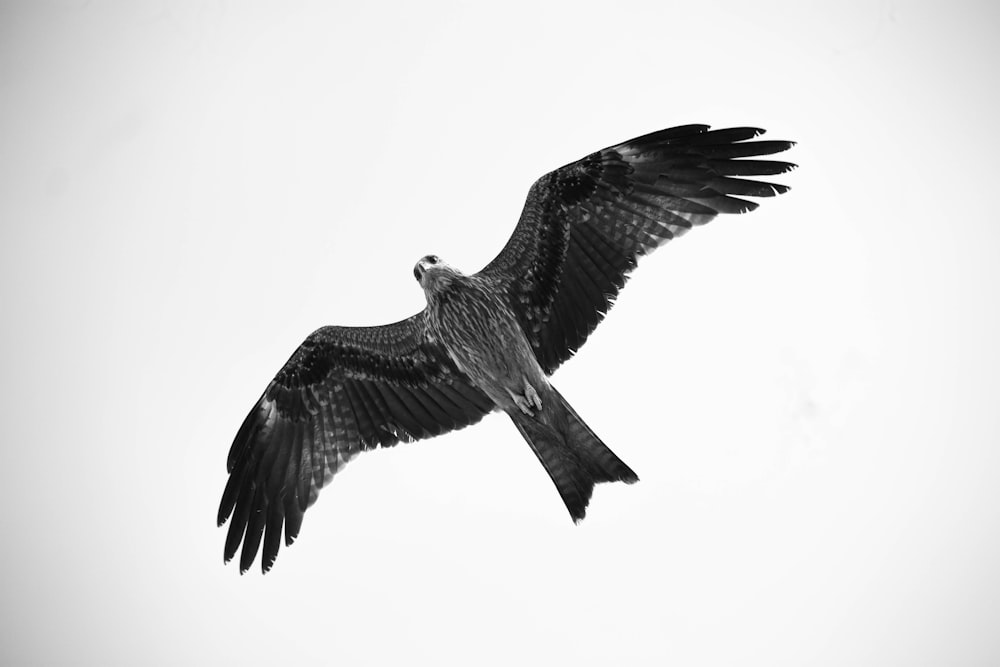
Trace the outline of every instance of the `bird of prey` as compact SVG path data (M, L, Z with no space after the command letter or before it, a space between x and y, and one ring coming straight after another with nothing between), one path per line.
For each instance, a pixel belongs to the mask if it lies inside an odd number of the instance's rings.
M795 167L789 162L757 159L789 149L794 142L753 139L764 131L746 127L712 130L707 125L685 125L655 132L606 148L544 175L532 185L518 223L504 249L480 272L467 276L432 254L422 257L413 269L428 302L423 311L396 323L367 327L326 326L310 334L276 375L242 423L228 454L228 478L217 517L220 526L232 515L224 550L225 561L231 560L241 545L240 573L250 568L263 541L262 570L267 573L275 561L283 535L287 546L298 536L305 511L338 471L361 451L434 436L475 423L497 409L508 415L549 474L574 522L583 518L596 482L637 482L637 474L600 440L548 380L555 370L579 349L610 307L640 257L721 213L744 213L758 205L743 197L766 197L785 192L788 187L746 178L778 175Z

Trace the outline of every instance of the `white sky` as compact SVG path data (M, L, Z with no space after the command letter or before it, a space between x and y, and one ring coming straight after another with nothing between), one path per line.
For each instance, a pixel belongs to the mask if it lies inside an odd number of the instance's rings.
M3 663L173 664L326 662L340 664L986 665L1000 663L1000 497L998 220L991 204L998 178L997 9L990 3L505 3L502 9L439 3L89 3L0 3L0 178L3 444L0 450L0 658ZM424 304L410 270L420 255L434 253L471 272L483 266L507 240L531 181L552 168L634 135L686 122L766 126L770 137L801 142L788 156L802 167L781 179L794 189L748 216L720 218L645 260L609 318L554 381L580 414L641 477L641 484L598 486L587 520L574 527L545 473L507 419L497 415L459 433L360 457L338 476L307 515L300 538L266 577L222 565L223 530L214 525L231 437L267 382L307 333L324 324L379 324L407 316Z

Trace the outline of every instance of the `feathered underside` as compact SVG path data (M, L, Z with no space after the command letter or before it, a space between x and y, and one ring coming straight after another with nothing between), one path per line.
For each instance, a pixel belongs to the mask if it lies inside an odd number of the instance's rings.
M489 399L469 382L438 345L427 339L422 314L383 327L325 327L311 334L281 369L242 424L231 447L228 462L230 476L217 514L220 526L232 515L225 547L225 561L229 561L243 543L240 565L241 573L250 567L263 541L262 569L266 572L277 558L283 530L286 545L297 537L305 510L316 500L320 489L350 460L363 450L434 436L475 423L494 408Z
M763 132L749 127L710 131L706 125L688 125L654 133L602 150L541 177L531 188L521 218L505 248L482 272L509 302L543 370L550 374L580 347L609 308L640 256L720 213L742 213L757 206L743 197L766 197L783 192L788 188L747 178L780 174L795 166L786 162L750 159L783 151L793 144L783 141L748 141ZM262 567L265 573L275 561L282 538L289 545L299 533L304 513L343 465L363 450L436 435L477 422L496 406L455 364L441 345L428 337L424 311L403 321L379 327L325 327L311 334L282 368L245 419L232 444L228 461L229 477L218 512L219 525L231 517L224 556L228 562L242 546L239 569L246 572L263 544Z
M756 128L734 128L710 131L708 125L688 125L655 132L594 153L543 176L532 186L519 222L505 248L482 272L506 284L509 298L541 366L549 375L580 348L607 312L639 258L697 225L705 224L721 213L743 213L754 209L758 204L743 197L767 197L786 192L788 187L746 178L781 174L795 167L791 163L773 160L747 159L782 152L794 144L787 141L749 141L764 132Z

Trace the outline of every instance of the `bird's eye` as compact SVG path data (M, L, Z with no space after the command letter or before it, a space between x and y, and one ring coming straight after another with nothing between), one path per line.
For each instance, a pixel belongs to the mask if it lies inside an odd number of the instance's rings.
M434 255L429 255L428 260L431 264L435 264L439 263L439 259L438 256Z

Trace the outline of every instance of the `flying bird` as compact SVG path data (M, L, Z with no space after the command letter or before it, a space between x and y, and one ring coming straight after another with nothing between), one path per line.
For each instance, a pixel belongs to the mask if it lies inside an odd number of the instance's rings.
M504 249L480 272L466 275L433 254L422 257L413 272L428 302L422 311L397 323L367 327L326 326L310 334L276 375L242 423L228 455L228 479L218 513L219 526L232 516L224 548L225 561L233 559L242 542L240 572L250 568L263 542L262 569L267 573L276 559L282 539L289 546L299 533L305 511L344 465L362 451L430 437L475 423L497 409L509 416L551 478L574 522L583 519L596 482L638 482L637 474L606 446L552 385L548 377L580 348L608 311L640 257L721 213L745 213L758 205L743 197L767 197L785 192L788 187L746 178L773 176L793 169L791 162L755 159L787 150L794 142L756 139L764 130L744 127L712 130L706 125L685 125L655 132L606 148L544 175L532 185L518 223Z

